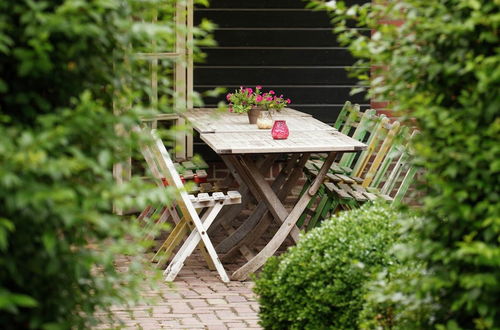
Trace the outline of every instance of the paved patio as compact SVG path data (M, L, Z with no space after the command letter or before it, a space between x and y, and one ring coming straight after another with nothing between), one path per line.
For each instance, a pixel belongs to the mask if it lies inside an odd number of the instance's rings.
M156 297L157 301L151 305L135 306L131 311L126 309L118 309L114 312L124 323L124 329L257 329L261 329L258 324L258 304L252 291L253 283L249 281L224 283L219 280L216 272L208 270L201 257L196 255L189 258L186 264L179 274L171 288L167 283L161 283L157 291L145 291L144 295Z
M207 329L211 330L224 329L262 329L258 324L258 304L252 289L253 281L223 283L218 277L217 272L208 270L205 262L196 249L194 254L187 259L185 264L171 287L165 282L161 282L157 291L144 291L144 296L150 296L158 300L152 305L135 306L131 311L125 309L116 309L115 314L125 323L125 329ZM230 273L238 268L247 260L240 255L231 263L225 263L224 267ZM251 248L261 249L277 228L275 223L265 235L264 240L260 240ZM250 211L243 211L237 219L235 225L240 225ZM217 231L213 239L216 244L225 237L222 231ZM292 242L288 239L278 252L278 254L284 251ZM292 199L287 201L286 207L290 207ZM296 196L299 188L292 193Z

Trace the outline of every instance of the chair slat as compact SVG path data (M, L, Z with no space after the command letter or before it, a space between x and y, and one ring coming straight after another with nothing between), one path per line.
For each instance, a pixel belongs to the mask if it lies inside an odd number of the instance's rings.
M340 131L341 128L344 124L350 111L351 111L352 105L350 101L346 101L341 110L333 126L335 128Z
M341 130L340 129L341 133L342 133L346 135L351 136L351 131L354 126L360 121L362 114L360 110L360 106L356 104L356 105L352 106L350 111L344 124Z
M376 126L375 131L371 134L367 143L368 147L361 153L359 158L355 165L351 174L355 176L361 177L373 154L377 151L377 148L380 143L380 141L384 139L386 135L388 130L385 125L390 121L387 117L381 115L381 120Z
M396 139L393 143L386 156L376 173L375 177L370 185L375 187L379 187L391 165L396 159L400 158L405 151L410 139L409 131L409 127L403 126L399 131L398 135Z
M326 182L325 185L325 186L329 191L333 192L338 195L343 199L351 199L354 198L345 191L336 186L335 184L330 182Z
M212 196L215 201L224 200L226 199L226 196L221 192L214 192L212 195Z
M362 116L358 126L353 134L352 138L353 138L359 141L363 141L367 135L372 133L379 119L376 115L376 110L370 109L364 112ZM350 173L352 170L351 168L357 153L345 153L339 162L340 166L348 168Z
M199 202L206 202L211 201L213 200L213 196L212 198L208 193L201 193L197 195L197 198Z
M393 144L400 127L400 123L397 121L391 125L389 130L381 146L377 152L375 158L372 163L365 176L365 178L362 184L365 187L369 186L376 174L379 167L386 156L389 150Z

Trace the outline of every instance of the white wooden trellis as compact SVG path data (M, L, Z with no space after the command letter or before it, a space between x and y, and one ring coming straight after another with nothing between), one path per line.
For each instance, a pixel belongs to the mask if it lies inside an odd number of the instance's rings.
M153 118L144 119L155 129L158 121L175 121L175 125L182 126L186 124L185 119L177 114L183 112L193 107L193 52L191 46L193 42L193 15L194 11L193 0L177 0L175 13L176 37L175 47L173 51L169 50L156 50L153 52L135 54L136 59L145 59L150 61L151 73L151 103L153 106L158 104L158 75L159 61L166 59L174 59L175 64L173 68L174 78L174 107L175 113L171 114L160 114ZM176 140L175 159L187 159L193 157L193 141L192 132L186 131L178 131ZM113 174L118 184L130 179L131 175L131 158L127 162L113 165ZM118 214L122 214L122 210L114 209ZM157 17L153 17L153 23L157 22Z
M151 104L154 105L158 103L159 96L158 83L159 78L158 75L159 61L166 59L173 59L175 63L173 69L174 76L173 80L174 82L173 91L176 97L174 99L174 108L175 114L161 114L152 119L145 120L150 121L152 128L156 128L158 121L170 120L175 121L177 125L182 126L186 124L185 119L177 115L177 113L182 113L193 107L193 52L192 48L193 38L193 0L177 0L176 5L175 18L176 32L175 47L173 51L159 50L147 53L137 53L135 58L149 60L151 64ZM193 157L193 140L191 132L178 132L176 140L176 149L175 158L180 159L187 159ZM153 23L157 22L157 18L153 18Z
M193 52L191 47L193 40L193 0L177 0L176 5L175 22L177 27L176 32L176 36L175 49L171 52L160 52L141 54L138 55L151 59L151 81L152 93L151 100L152 104L156 104L158 100L158 60L170 58L175 60L174 71L174 93L176 97L174 99L174 109L176 113L181 113L192 107L193 89ZM193 154L193 146L192 134L187 132L177 132L175 158L180 159L184 159L191 158ZM169 114L161 114L151 123L154 129L157 125L157 121L166 120L175 120L177 125L182 126L186 124L185 119L180 116Z

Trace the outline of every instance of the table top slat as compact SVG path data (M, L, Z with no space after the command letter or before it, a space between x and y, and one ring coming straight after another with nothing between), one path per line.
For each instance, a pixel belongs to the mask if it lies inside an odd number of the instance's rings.
M267 153L292 153L337 151L342 152L351 152L365 149L366 145L339 132L333 127L313 118L312 116L293 109L286 108L273 116L274 120L286 120L290 133L289 137L284 140L274 140L271 135L271 129L258 129L256 125L248 124L248 118L246 114L235 114L227 112L218 113L215 109L200 108L187 111L183 115L200 134L201 139L211 147L217 154L244 154Z
M241 132L245 131L250 132L270 131L272 129L260 129L254 124L248 124L248 116L245 114L236 114L228 112L219 112L214 109L206 108L200 108L198 109L191 109L182 114L192 125L194 129L201 133L216 133ZM336 129L333 127L315 119L311 115L303 113L293 109L286 108L281 111L273 114L273 120L286 120L290 130L298 131L299 130L323 130L332 131Z
M334 151L345 152L362 150L366 147L364 144L335 131L331 132L319 131L305 132L301 131L295 132L293 130L287 140L274 140L269 132L249 133L213 133L201 134L201 139L205 142L218 154L240 154L263 153L284 153L307 152L323 152Z

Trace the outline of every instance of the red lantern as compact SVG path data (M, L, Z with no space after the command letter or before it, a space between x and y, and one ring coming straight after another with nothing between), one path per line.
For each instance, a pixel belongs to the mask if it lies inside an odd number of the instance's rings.
M289 130L285 120L276 120L274 123L273 127L271 132L273 139L287 139L289 135Z

